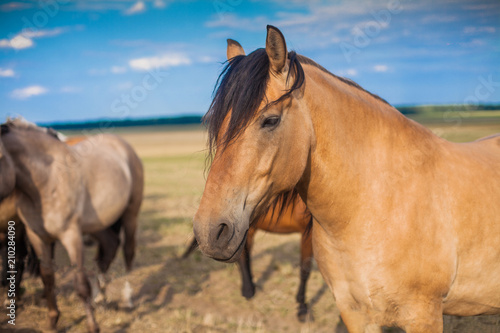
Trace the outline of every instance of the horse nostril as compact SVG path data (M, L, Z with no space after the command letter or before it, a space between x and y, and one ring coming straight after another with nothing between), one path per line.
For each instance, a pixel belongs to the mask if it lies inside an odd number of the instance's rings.
M220 224L219 230L217 235L216 239L218 242L220 238L226 238L228 237L229 229L228 225L224 223Z

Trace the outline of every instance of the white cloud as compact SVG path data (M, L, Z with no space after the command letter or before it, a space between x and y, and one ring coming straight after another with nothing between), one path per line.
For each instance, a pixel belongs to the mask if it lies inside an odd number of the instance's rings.
M341 70L338 73L338 75L343 76L347 76L352 77L357 75L358 73L356 69L352 68L347 68L349 69Z
M37 85L32 85L34 86L29 86L25 88L19 89L14 90L11 94L11 98L12 97L16 99L25 99L30 98L30 97L44 94L48 92L48 91L49 90L44 87Z
M153 5L155 8L159 8L162 9L166 7L166 3L162 0L155 0Z
M273 0L289 8L293 8L294 4L303 7L307 7L307 12L303 13L299 13L295 11L278 11L275 18L267 16L244 17L228 12L219 13L219 15L214 15L212 20L205 22L205 26L212 28L221 27L246 30L250 31L257 30L261 30L269 23L281 28L292 28L299 31L307 32L316 27L324 33L327 31L334 32L356 24L348 23L351 18L365 18L374 19L372 13L376 12L388 5L382 0L365 1L362 5L353 5L353 2L347 1L334 1L334 5L326 1L309 1L297 0L293 1L287 0ZM379 22L380 25L385 25L385 22Z
M29 3L17 2L11 2L7 3L0 5L0 11L4 12L8 12L12 11L28 9L33 7L34 5Z
M122 74L126 72L127 70L127 68L126 67L116 66L112 66L110 70L112 72L110 73L117 74Z
M15 76L15 72L11 69L8 69L0 68L0 77L13 77Z
M421 21L423 23L437 23L435 22L442 23L447 23L454 22L458 20L458 17L453 15L445 15L431 14L423 17Z
M9 40L10 39L0 39L0 48L12 48L18 50L28 48L33 46L34 42L29 38L27 38L21 35L16 35L16 36Z
M71 29L64 27L58 27L60 28L46 29L25 29L21 32L16 35L11 39L0 39L0 48L12 48L17 50L29 48L35 45L33 39L37 38L50 37L56 36L66 32ZM78 26L74 29L81 30L81 26Z
M479 47L483 46L486 44L485 41L484 41L480 39L473 39L469 42L462 42L458 43L460 46L468 48Z
M146 9L145 3L142 1L138 1L124 12L125 15L132 15L144 12Z
M297 40L300 35L306 43L301 44L302 49L315 48L322 48L345 41L352 41L352 28L356 26L358 30L367 28L381 30L387 28L391 24L383 19L377 20L375 16L388 4L379 0L363 2L363 6L355 5L351 2L345 1L337 1L333 4L323 1L293 1L293 5L289 5L290 1L274 0L287 5L284 10L274 13L265 13L265 15L251 16L231 12L215 15L209 20L204 23L206 27L216 29L217 34L210 34L210 38L218 38L220 29L229 30L230 34L225 34L226 37L234 35L234 30L255 31L262 31L268 23L285 30L287 36L292 36ZM306 8L306 10L296 11L290 10L295 5Z
M199 57L198 61L202 63L214 63L221 60L217 58L212 56L206 55L204 56Z
M474 27L476 26L468 26L464 28L463 32L466 34L475 34L484 32L489 33L494 33L496 32L496 28L492 26Z
M65 10L72 11L95 11L99 12L116 11L126 15L136 14L148 9L150 3L152 7L159 9L163 9L167 7L169 3L173 2L175 0L72 0L74 1L64 0L65 4ZM38 2L34 0L23 0L27 1ZM137 3L143 3L138 6Z
M16 36L10 40L10 44L12 48L17 49L22 49L32 47L34 44L33 40L31 38L23 36L24 35L18 35Z
M27 29L19 34L17 35L20 35L26 38L32 38L51 37L56 36L68 31L70 30L67 28L57 27L59 28L47 29L36 29L38 30Z
M388 71L388 67L387 65L379 64L374 66L373 65L373 70L377 72L386 72Z
M129 61L129 67L136 70L147 71L156 68L165 68L191 64L191 60L187 57L183 55L179 54L165 54L165 55L153 57L148 57L133 59Z
M350 76L356 76L358 73L356 69L347 69L346 72L347 75Z

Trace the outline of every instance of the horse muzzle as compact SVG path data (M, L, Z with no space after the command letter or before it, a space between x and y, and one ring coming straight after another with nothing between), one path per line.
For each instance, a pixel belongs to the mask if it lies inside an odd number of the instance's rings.
M236 224L225 220L211 224L204 224L200 221L195 219L193 224L193 228L196 239L203 254L213 259L224 262L234 262L238 260L242 252L245 247L248 228L245 230L240 230Z

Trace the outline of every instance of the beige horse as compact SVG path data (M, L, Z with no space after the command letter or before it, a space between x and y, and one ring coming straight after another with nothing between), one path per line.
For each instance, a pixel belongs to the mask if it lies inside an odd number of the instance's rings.
M124 229L124 253L127 269L130 270L135 248L135 233L137 225L137 217L142 200L143 188L143 171L141 162L131 147L121 139L112 135L99 135L70 147L43 129L17 119L2 125L2 140L8 155L12 158L16 169L16 178L15 193L18 197L16 204L18 215L26 226L29 239L41 261L40 268L49 310L50 328L55 329L59 315L54 290L54 273L51 256L51 244L56 240L60 241L68 253L71 263L76 267L75 280L75 287L85 306L89 331L96 333L99 329L95 320L90 297L90 286L83 265L83 252L82 233L94 233L107 228L119 221Z
M333 75L309 59L287 51L285 40L279 29L269 26L265 47L245 56L239 43L229 40L227 52L230 60L221 77L208 116L211 148L217 148L199 208L194 219L194 231L201 249L206 255L222 261L235 261L242 251L250 221L282 192L296 188L315 218L313 229L313 250L321 272L334 295L349 332L362 332L382 326L398 326L409 332L441 332L443 328L442 314L465 316L500 313L500 136L496 135L470 143L458 144L441 139L419 124L406 118L386 102L350 81Z
M16 299L20 300L20 287L23 275L25 258L28 254L28 267L31 274L39 275L39 270L38 259L34 253L25 238L25 228L17 214L17 193L14 191L0 202L0 251L3 265L1 276L1 285L7 285L9 281L7 279L9 269L7 267L8 260L7 255L7 234L9 221L15 221L15 244L16 270L15 291ZM123 221L119 220L105 229L89 234L97 241L98 249L95 259L100 272L97 276L97 288L93 288L94 300L96 302L105 301L106 274L115 256L120 243L120 233ZM67 137L60 133L50 128L40 128L64 142L68 145L73 146L85 140L94 140L94 137L83 136ZM124 301L128 307L132 307L133 305L129 295L124 292ZM124 290L130 289L127 280Z

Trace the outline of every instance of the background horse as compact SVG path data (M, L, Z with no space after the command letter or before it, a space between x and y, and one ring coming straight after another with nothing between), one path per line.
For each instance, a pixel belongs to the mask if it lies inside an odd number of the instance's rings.
M27 265L28 271L32 276L40 276L39 260L27 239L25 228L17 214L15 191L0 203L0 254L2 258L2 266L1 283L4 287L9 284L7 271L9 271L7 266L8 262L7 247L8 236L7 231L9 221L15 221L15 243L16 249L15 260L16 271L15 290L16 300L20 300L21 292L21 284L25 265ZM95 259L100 272L97 280L99 287L99 293L95 299L96 302L105 298L105 275L116 254L120 241L121 219L114 224L107 228L88 235L94 238L98 243L98 249ZM87 139L87 136L67 137L49 128L40 128L46 130L47 133L63 141L68 145L73 146ZM52 244L52 259L54 255L54 244ZM129 306L131 306L131 300L127 300Z
M263 216L250 225L246 240L245 248L237 262L242 278L242 284L241 291L243 296L248 299L252 298L255 293L255 283L254 285L251 269L251 251L256 230L263 230L268 232L284 234L295 233L301 233L300 283L296 297L296 300L299 304L297 316L300 321L305 321L308 313L308 309L305 296L307 281L309 277L313 258L311 237L312 217L305 205L299 197L295 196L291 201L281 197L275 205ZM194 238L182 256L183 259L188 257L191 252L198 247L196 239Z
M429 130L405 117L380 97L370 94L352 81L337 77L309 59L287 51L285 40L279 29L269 26L265 47L245 56L241 47L233 41L228 42L228 64L223 71L208 114L210 147L216 151L198 211L194 218L194 232L202 251L207 255L221 261L233 262L241 253L252 217L264 209L281 193L295 188L314 216L313 237L314 257L323 276L334 295L343 320L350 332L363 332L368 329L380 330L380 326L398 326L409 332L441 332L443 328L442 314L465 316L500 313L500 136L496 135L470 143L455 144L438 137Z
M82 233L95 233L120 222L124 230L124 253L127 271L130 271L135 248L135 233L137 225L137 217L142 200L143 188L143 172L141 162L131 147L118 137L111 135L100 135L70 147L38 127L20 120L14 120L2 125L2 141L16 168L16 191L19 195L16 205L18 214L25 225L29 239L40 259L40 269L49 311L50 328L55 329L59 315L54 290L54 273L51 254L51 245L55 240L59 240L68 253L72 265L76 267L75 278L75 287L85 306L89 331L96 332L98 328L94 315L90 297L90 286L83 265L83 252Z

